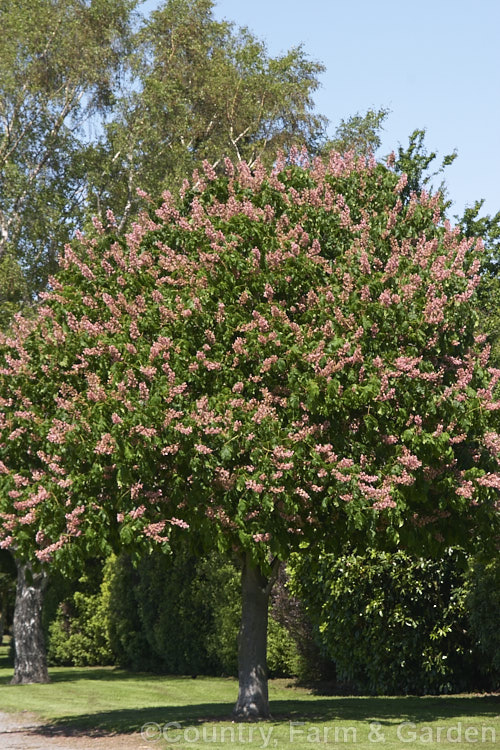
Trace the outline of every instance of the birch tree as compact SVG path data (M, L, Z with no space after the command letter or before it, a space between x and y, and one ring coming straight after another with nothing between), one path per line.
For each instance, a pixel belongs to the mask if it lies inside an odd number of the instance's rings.
M20 297L28 300L45 286L48 274L55 271L58 250L83 221L88 186L86 161L90 154L87 150L88 133L84 130L112 105L130 30L131 11L137 3L132 0L0 0L0 23L2 30L0 49L0 272L5 282L3 295L13 301ZM10 286L16 267L18 279L14 288Z

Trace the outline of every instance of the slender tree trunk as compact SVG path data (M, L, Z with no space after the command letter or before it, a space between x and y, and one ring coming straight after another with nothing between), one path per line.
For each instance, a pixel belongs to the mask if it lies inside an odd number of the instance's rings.
M235 718L247 720L269 718L267 660L267 637L269 597L273 580L269 580L252 563L248 553L244 559L241 578L242 584L242 618L238 641L239 693L233 713Z
M46 658L46 654L41 621L43 596L47 580L45 572L33 572L30 564L16 561L17 569L17 583L13 627L15 651L14 674L11 684L45 683L49 681Z

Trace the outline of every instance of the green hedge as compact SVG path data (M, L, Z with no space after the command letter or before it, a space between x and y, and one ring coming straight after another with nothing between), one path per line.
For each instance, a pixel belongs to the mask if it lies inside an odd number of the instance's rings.
M113 563L109 562L104 566L102 583L98 586L97 593L92 593L96 586L96 574L90 576L86 573L76 582L79 589L70 594L68 592L69 582L63 579L57 579L52 582L46 607L55 614L51 622L46 623L48 646L48 658L49 664L76 666L91 666L113 664L116 660L111 648L107 624L110 595L107 574ZM55 608L57 593L66 593L65 599Z
M485 602L490 585L483 579L484 590L477 589L471 600L466 561L460 550L450 550L445 558L437 561L413 558L403 552L391 554L373 551L363 556L353 554L337 559L327 555L320 555L315 563L306 555L294 559L292 569L292 587L304 601L308 613L318 628L321 643L327 655L335 661L338 680L348 683L355 691L386 694L413 693L419 694L432 693L437 694L492 687L495 683L495 676L491 668L487 645L495 638L493 626L485 635L483 652L479 649L469 611L471 601L477 619L484 624L484 616L479 609L479 600Z
M241 615L240 574L236 565L216 553L199 558L182 551L169 557L158 550L134 566L127 556L111 557L104 567L100 583L85 574L77 583L77 590L69 594L69 583L61 579L53 582L47 601L50 623L47 627L49 663L80 666L113 663L137 671L152 671L173 674L237 675L237 637ZM297 671L299 661L297 647L287 630L271 616L269 622L268 655L269 671L272 676L293 676ZM57 594L61 594L62 602L56 607Z
M366 693L443 693L479 689L498 689L500 668L500 565L498 560L468 566L461 550L451 550L443 560L416 559L402 552L391 554L372 551L366 555L351 555L338 559L326 555L294 557L290 568L292 593L283 570L273 590L268 635L268 665L271 676L297 676L311 680L335 677L351 690ZM240 615L239 571L236 565L216 553L200 558L182 552L169 557L158 551L133 566L128 556L112 557L103 566L101 561L88 561L87 569L76 584L58 577L51 582L45 610L49 663L80 666L115 663L133 670L183 674L237 675L237 637Z
M156 552L141 561L135 570L126 558L119 561L110 578L111 597L108 623L112 646L119 663L133 669L144 669L177 674L234 674L236 669L236 639L239 618L238 601L238 573L235 567L214 555L199 559L182 552L168 557L160 552Z

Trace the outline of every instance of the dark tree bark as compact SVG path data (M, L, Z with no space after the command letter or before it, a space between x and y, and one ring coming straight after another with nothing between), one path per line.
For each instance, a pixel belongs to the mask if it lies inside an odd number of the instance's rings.
M45 572L33 572L30 564L16 561L17 569L17 583L13 627L15 651L14 674L11 684L49 683L45 646L42 628L42 612L43 596L47 581Z
M269 717L268 679L267 668L267 635L269 598L274 576L268 579L252 562L248 553L243 562L241 579L242 585L242 618L238 641L238 656L239 688L238 699L233 712L235 718L246 720L264 719Z

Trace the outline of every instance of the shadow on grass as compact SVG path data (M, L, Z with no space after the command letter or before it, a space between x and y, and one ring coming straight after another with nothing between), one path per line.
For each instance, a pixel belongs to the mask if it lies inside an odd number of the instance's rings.
M143 681L152 682L164 680L186 679L185 677L181 677L152 673L131 672L115 667L90 667L86 668L66 667L49 668L49 674L51 683L74 682L82 680L101 681L115 681L122 682L130 680L135 681Z
M4 645L0 647L0 670L7 670L11 673L13 673L13 660L10 655L9 650L9 646ZM9 683L13 674L9 674L7 680ZM0 683L5 682L4 678L0 679Z
M191 679L189 676L166 675L161 673L141 672L131 672L118 667L108 666L110 667L49 667L49 675L51 683L75 682L84 680L108 682L113 681L122 682L129 681L160 682L167 679L170 681ZM0 670L9 673L0 677L0 685L10 684L14 668L13 661L5 651L5 647L0 647ZM199 680L213 678L200 676Z
M441 720L474 718L493 719L500 713L500 695L398 697L326 696L293 693L293 683L289 683L291 698L271 701L272 723L287 723L291 721L302 721L319 723L336 721L355 722L377 721L384 725L397 721L428 722ZM112 733L133 733L139 731L144 724L151 722L161 725L174 721L184 727L231 720L233 702L209 702L180 706L154 706L137 709L117 709L62 717L36 730L41 733L53 736L60 735L82 735L97 736ZM121 683L131 681L148 683L180 681L189 682L187 677L145 673L133 673L112 667L104 668L60 668L50 669L50 675L52 683L69 683L83 680ZM3 685L9 683L12 676L12 662L8 656L6 647L1 647L0 652L0 668L8 672L0 681ZM211 679L199 676L198 680ZM207 696L210 689L207 685Z
M45 726L38 729L39 733L52 736L59 735L78 735L97 736L112 733L124 734L138 732L144 724L152 722L162 725L171 722L176 722L183 726L190 726L199 725L210 722L231 721L231 713L234 703L219 703L196 704L185 706L114 710L91 714L84 714L58 719Z
M363 722L379 721L383 726L402 721L410 721L418 723L450 719L459 720L471 717L492 719L498 716L500 705L499 696L483 696L432 697L349 697L309 700L279 700L271 702L272 724L287 723L292 720L319 723L336 721ZM207 702L186 706L145 708L133 710L114 710L92 714L88 713L59 719L38 731L48 735L74 735L83 734L95 736L111 733L137 733L145 723L153 722L161 726L175 721L182 727L201 725L207 723L231 721L232 703Z

